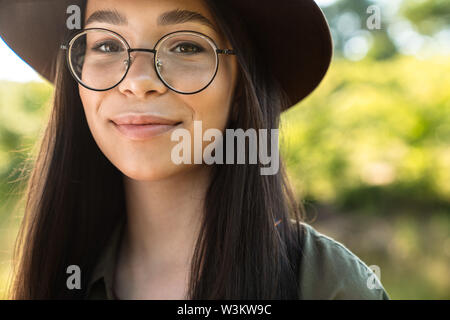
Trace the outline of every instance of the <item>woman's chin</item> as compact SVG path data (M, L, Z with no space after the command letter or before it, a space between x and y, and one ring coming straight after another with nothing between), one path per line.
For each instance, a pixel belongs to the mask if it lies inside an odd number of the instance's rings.
M146 163L144 167L141 162L140 165L136 166L125 165L121 166L116 166L125 176L131 179L139 181L159 181L167 179L179 174L188 169L186 165L177 165L170 163L165 162L163 163Z

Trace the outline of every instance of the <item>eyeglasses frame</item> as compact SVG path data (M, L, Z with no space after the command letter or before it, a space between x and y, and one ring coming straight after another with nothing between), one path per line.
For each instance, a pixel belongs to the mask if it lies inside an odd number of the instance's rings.
M83 29L71 36L70 40L61 44L60 49L65 50L66 63L71 74L79 84L88 89L99 92L107 91L112 89L119 85L125 78L128 73L132 63L131 54L133 52L149 52L154 54L153 65L158 78L163 82L166 87L175 92L180 94L189 95L198 93L206 89L214 80L218 71L219 65L219 54L230 55L236 55L236 51L232 49L219 49L213 39L206 35L200 32L191 30L178 30L164 35L155 44L153 49L139 48L131 48L125 38L117 32L104 28L88 28ZM179 91L169 85L161 76L156 66L157 62L156 60L158 48L162 42L175 34L182 33L184 32L193 33L207 40L213 48L216 56L216 65L214 74L208 84L206 84L203 88L196 91L187 93ZM122 78L113 86L106 89L95 89L88 86L81 81L78 76L74 73L70 55L71 50L70 49L75 40L90 30L97 30L109 32L115 35L124 44L127 49L127 69Z

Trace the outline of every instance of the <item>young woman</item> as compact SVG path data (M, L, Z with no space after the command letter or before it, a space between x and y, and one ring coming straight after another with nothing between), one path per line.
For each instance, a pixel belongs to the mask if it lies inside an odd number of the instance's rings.
M15 299L382 299L389 298L381 285L374 289L367 282L374 276L367 265L340 243L320 233L302 221L301 208L293 198L282 167L272 174L261 174L262 163L175 163L173 154L179 142L172 139L174 132L185 132L194 140L196 123L200 123L204 132L209 129L222 133L229 129L277 129L281 112L304 98L319 84L329 65L332 51L329 29L322 13L312 0L285 1L141 0L128 1L110 0L67 1L0 1L0 35L24 60L55 85L54 105L28 185L24 219L16 245L17 266L10 292ZM193 159L199 147L201 156L211 141L204 141L183 151ZM260 145L271 145L272 130ZM245 149L247 160L253 150ZM225 137L223 146L231 141Z

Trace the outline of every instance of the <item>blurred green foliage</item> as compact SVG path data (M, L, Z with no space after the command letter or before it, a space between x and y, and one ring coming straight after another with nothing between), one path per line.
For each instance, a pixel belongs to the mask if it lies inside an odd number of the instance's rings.
M447 0L409 0L407 1L403 1L400 9L400 13L415 25L420 32L424 34L430 35L444 28L448 28L450 21L450 2Z
M29 155L37 136L43 128L43 124L44 118L49 106L52 90L52 86L46 83L32 82L21 84L4 81L0 83L0 193L0 199L5 199L6 196L16 198L11 183L15 181L19 178L21 165Z
M443 31L442 38L447 37L450 30L450 1L445 0L335 0L333 1L323 1L327 4L322 7L331 28L334 45L334 52L335 56L351 58L351 54L345 52L349 47L352 39L363 37L367 42L368 50L365 54L372 59L381 60L390 58L405 49L415 51L414 47L425 45L421 42L433 42L433 51L440 45L435 37ZM373 22L373 16L381 23L375 28L369 27Z
M450 60L446 57L429 60L418 60L412 57L397 56L396 58L375 63L367 59L356 63L343 60L335 61L321 86L306 100L283 115L282 122L283 150L296 185L303 193L304 197L338 204L346 210L356 206L366 206L378 211L381 205L392 208L393 205L434 206L444 209L450 209L450 89Z
M0 299L4 298L7 277L10 273L13 246L21 219L21 212L15 212L23 207L16 205L17 200L23 193L25 184L24 178L28 173L22 171L25 162L32 156L36 139L44 128L45 117L49 110L53 88L48 83L32 82L22 84L4 81L0 81Z

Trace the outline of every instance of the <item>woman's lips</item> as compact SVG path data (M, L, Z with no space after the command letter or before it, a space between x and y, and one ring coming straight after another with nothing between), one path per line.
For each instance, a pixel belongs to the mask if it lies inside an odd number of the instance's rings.
M181 122L174 124L117 124L113 122L114 125L123 135L132 140L143 140L148 139L152 137L160 135L178 126Z

